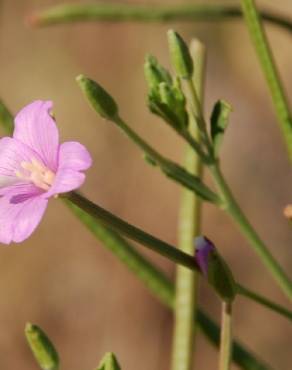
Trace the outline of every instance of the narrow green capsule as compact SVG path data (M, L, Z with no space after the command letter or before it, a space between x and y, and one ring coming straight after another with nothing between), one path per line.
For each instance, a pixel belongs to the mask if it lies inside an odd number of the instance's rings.
M84 94L87 98L96 112L102 117L110 120L115 119L118 115L118 106L114 100L99 84L83 75L79 75L76 79L80 87Z
M106 353L100 363L98 368L95 370L121 370L120 366L114 354L110 352L109 352L107 353Z
M28 342L30 348L38 364L42 370L59 370L59 357L57 352L52 343L45 333L37 326L30 323L27 323L25 327L25 335Z
M189 51L188 47L184 41L179 34L172 30L169 30L167 34L168 36L168 41L171 60L176 73L180 78L185 79L191 79L193 74L193 61Z

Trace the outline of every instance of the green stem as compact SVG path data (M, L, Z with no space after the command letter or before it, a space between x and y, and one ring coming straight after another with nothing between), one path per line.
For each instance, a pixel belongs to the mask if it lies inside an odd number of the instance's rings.
M163 241L130 224L97 205L87 199L81 195L75 192L71 192L63 196L88 213L101 223L106 226L110 227L117 232L135 241L136 241L173 261L191 269L199 271L199 268L194 258Z
M197 300L199 284L199 274L177 264L176 273L176 289L175 312L172 359L172 370L191 370L192 366L194 349L195 329L195 325L192 325L197 309ZM188 189L183 189L181 197L179 224L178 247L182 251L194 256L194 237L201 233L201 216L202 204L200 198ZM194 62L194 82L202 103L203 99L203 83L205 72L205 47L197 40L193 40L191 44L192 55ZM185 166L186 170L200 178L202 177L202 165L199 155L187 144L185 156ZM191 119L189 128L197 143L200 143L199 132L194 121Z
M164 157L153 148L145 141L134 131L125 122L122 118L116 117L113 121L137 146L141 148L144 152L151 160L154 164L159 166L164 173L175 181L179 183L185 187L197 193L204 199L217 204L220 205L220 200L218 196L211 190L197 177L193 175L180 166L174 162Z
M270 272L278 284L289 299L292 299L292 285L291 281L280 265L274 258L268 248L255 231L242 211L233 196L222 174L218 165L217 164L209 167L219 191L225 204L225 210L233 219L237 224L242 233L250 243L254 250L258 255L263 263Z
M232 356L232 303L228 302L222 302L222 323L221 328L220 347L219 366L219 370L229 370Z
M262 24L260 16L256 8L254 0L241 0L242 7L246 23L258 57L260 64L268 85L281 129L286 144L290 159L292 162L292 119L288 101L274 59L266 34Z
M292 312L280 305L271 301L265 297L262 296L253 291L252 291L245 287L240 284L237 283L237 292L238 294L248 298L266 307L275 312L276 312L292 321Z
M174 309L175 295L175 289L174 284L165 276L166 275L139 253L131 244L110 228L106 227L99 223L90 215L69 201L66 202L76 216L90 231L97 239L101 241L104 247L108 249L131 271L139 278L144 284L159 300L163 304L170 309ZM234 344L233 360L242 370L271 370L270 366L266 364L245 348L235 339ZM212 344L218 347L219 343L220 331L217 325L204 311L199 308L196 317L200 329Z
M216 21L242 18L242 10L237 6L211 4L213 5L196 4L171 6L156 5L156 6L121 4L107 4L67 4L55 6L44 11L32 15L29 19L31 24L39 26L82 21L128 21L151 22L192 21ZM277 15L267 11L261 11L261 15L266 21L281 27L292 33L292 22L290 18L282 15Z

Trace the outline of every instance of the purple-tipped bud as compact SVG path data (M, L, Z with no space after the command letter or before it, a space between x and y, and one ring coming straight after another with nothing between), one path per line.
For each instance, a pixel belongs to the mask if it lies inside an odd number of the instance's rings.
M210 240L203 236L200 236L195 238L195 249L196 247L195 254L195 258L204 276L208 277L208 263L210 251L211 252L215 250L215 248L213 244Z
M203 236L200 236L195 239L195 245L196 249L195 258L198 265L202 273L208 281L210 285L214 288L221 298L225 301L231 301L235 298L236 292L236 284L233 277L232 273L228 266L218 252L215 247L213 243L207 238Z

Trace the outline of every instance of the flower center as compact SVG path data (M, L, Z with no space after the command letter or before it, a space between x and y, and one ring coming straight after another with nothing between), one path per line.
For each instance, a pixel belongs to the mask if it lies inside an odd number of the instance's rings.
M55 173L54 173L40 162L36 159L32 159L31 162L24 161L20 164L23 170L19 171L16 171L16 176L21 179L27 181L31 181L33 184L42 189L48 191L53 183L55 177Z

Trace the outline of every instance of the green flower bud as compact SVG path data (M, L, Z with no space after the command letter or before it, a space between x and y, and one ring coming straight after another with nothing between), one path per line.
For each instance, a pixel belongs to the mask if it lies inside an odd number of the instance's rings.
M150 91L156 90L161 82L164 82L168 84L171 84L171 77L169 73L165 68L160 65L155 57L151 55L147 55L145 60L144 67L144 72L145 78L148 84Z
M159 85L159 93L161 102L168 106L170 108L174 110L175 110L176 104L176 100L172 90L171 86L165 83L166 82L161 82Z
M29 345L38 364L42 370L59 370L59 358L58 354L53 345L49 339L43 331L37 326L27 322L25 329L25 335Z
M107 352L101 361L97 370L121 370L121 369L117 360L114 354L110 352L108 354Z
M230 114L232 110L232 106L223 100L219 100L215 105L212 112L211 117L211 134L213 145L213 149L215 157L218 158L219 152L225 131L228 125L229 117Z
M195 239L196 251L195 257L203 275L206 277L210 285L214 287L215 290L222 299L227 302L230 302L234 300L236 293L236 284L231 271L226 263L223 259L219 254L214 245L207 237L200 236Z
M118 115L118 106L114 100L99 84L92 80L87 78L83 75L79 75L76 79L80 87L84 94L88 99L92 106L98 114L102 117L110 120L116 118Z
M191 79L193 74L193 61L190 54L188 47L184 41L179 34L172 30L168 30L168 41L170 53L171 60L176 73L180 78L185 79Z

